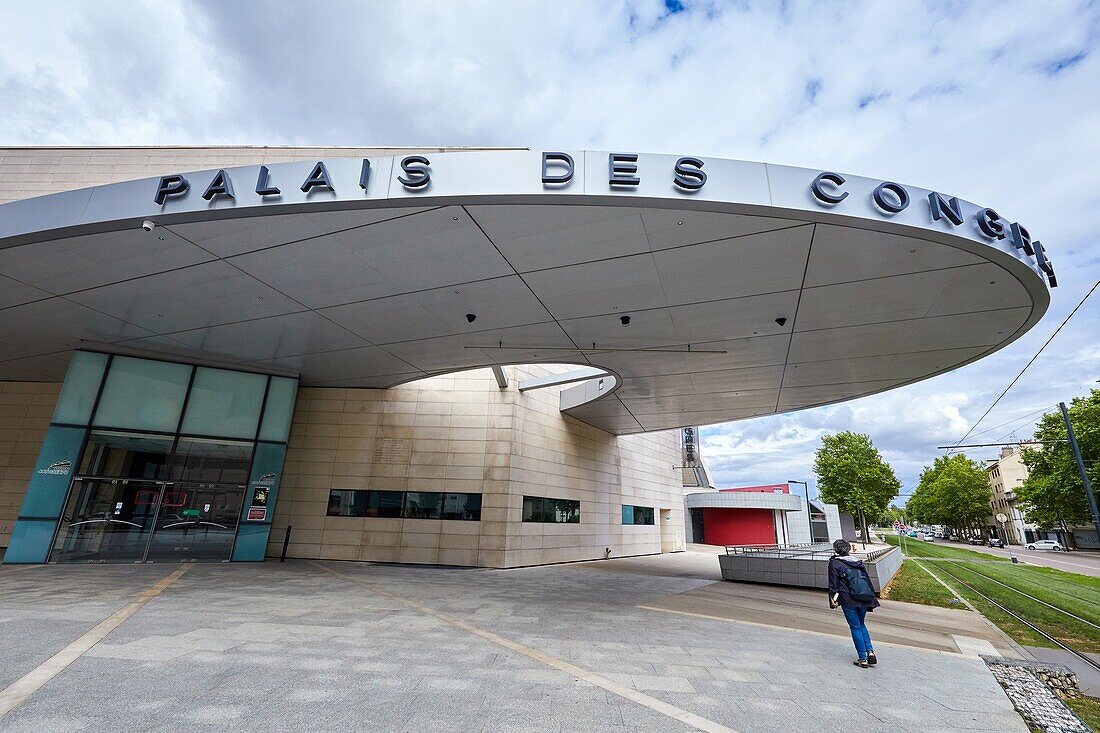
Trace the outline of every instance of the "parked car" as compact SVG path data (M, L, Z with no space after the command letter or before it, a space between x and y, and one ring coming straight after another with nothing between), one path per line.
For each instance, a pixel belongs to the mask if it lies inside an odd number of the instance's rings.
M931 534L927 534L923 536L923 540L927 542L933 542L935 541L935 537Z
M988 546L992 548L1004 548L1004 543L1001 539L995 538L990 538L988 542Z
M975 545L980 546L984 544L982 538L977 536L969 537L967 541L969 545Z
M1027 550L1042 550L1063 551L1064 549L1058 542L1051 540L1039 540L1026 545Z

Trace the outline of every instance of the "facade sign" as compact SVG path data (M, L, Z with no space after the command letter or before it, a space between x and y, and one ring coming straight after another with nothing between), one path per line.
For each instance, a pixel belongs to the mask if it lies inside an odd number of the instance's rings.
M928 195L928 215L931 221L945 221L954 227L962 226L968 218L973 229L988 240L1009 240L1014 248L1024 253L1045 276L1050 287L1057 287L1057 276L1041 242L1033 239L1027 229L1016 222L1009 222L989 207L979 208L971 217L964 217L962 204L957 197L948 197L932 190ZM870 197L876 211L885 218L904 212L911 205L911 198L907 189L899 183L887 181L879 183L872 191ZM837 172L822 172L813 179L809 186L810 192L819 205L829 208L841 205L849 196L849 192L842 189L847 179Z
M49 466L37 470L37 474L42 475L46 475L67 476L71 472L72 462L68 460L60 460L52 462Z
M297 187L309 201L316 191L347 198L347 192L359 188L362 195L372 188L372 160L363 158L356 169L318 161L307 171L295 168L297 177L288 181L287 169L273 171L270 167L216 170L202 191L201 198L210 205L220 204L234 206L239 202L232 176L255 178L254 195L249 192L250 200L261 205L285 203L284 192ZM964 204L956 197L929 190L927 197L926 221L931 224L940 222L953 228L967 224L982 239L990 241L1008 240L1046 279L1050 287L1057 287L1057 277L1043 245L1017 222L1009 222L991 208ZM721 174L730 172L718 166L706 173L707 161L690 155L662 160L665 170L655 169L652 156L648 165L643 155L626 152L606 153L606 175L600 184L606 192L643 191L651 176L667 182L669 193L688 197L701 193L713 176L715 185L722 185ZM543 192L552 193L570 187L579 169L575 157L564 151L542 152L529 170L531 181L540 181ZM879 182L866 195L872 205L868 210L875 216L888 219L903 213L913 205L915 189L890 181ZM419 194L429 189L436 174L429 158L419 154L392 160L393 180L407 193ZM851 204L847 177L827 170L808 180L808 191L817 206L842 210ZM153 202L163 210L173 200L186 198L193 189L185 174L161 176L150 193ZM585 181L586 193L600 193L590 188L595 181L589 176ZM465 175L464 171L451 170L452 177ZM594 154L587 153L588 165L592 166Z
M287 446L280 443L259 442L256 446L245 505L248 509L242 513L242 521L238 526L237 538L231 558L235 561L262 561L265 554L272 518L278 499L279 485Z
M697 468L702 466L699 456L698 449L698 427L690 426L682 429L682 459L684 468Z
M173 173L164 176L98 186L7 203L0 221L0 246L12 246L128 228L140 221L143 229L221 219L364 208L520 203L565 205L628 206L657 201L706 212L785 217L795 221L832 223L906 235L954 245L990 260L987 248L1013 259L994 258L1027 286L1034 301L1058 283L1045 247L1023 225L1005 218L994 210L948 194L893 182L802 168L717 158L627 152L495 150L310 160ZM1025 283L1023 267L1044 279Z
M247 516L247 521L262 521L266 520L270 489L275 485L276 473L268 473L262 475L256 480L252 482L252 498L250 507Z

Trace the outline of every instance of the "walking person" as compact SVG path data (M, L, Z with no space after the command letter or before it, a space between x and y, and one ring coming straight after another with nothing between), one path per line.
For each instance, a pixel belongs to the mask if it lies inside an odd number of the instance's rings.
M854 664L862 668L877 665L877 660L865 622L866 614L880 605L862 560L850 556L851 546L846 540L838 539L832 544L835 554L829 561L829 608L841 607L850 629L858 657Z

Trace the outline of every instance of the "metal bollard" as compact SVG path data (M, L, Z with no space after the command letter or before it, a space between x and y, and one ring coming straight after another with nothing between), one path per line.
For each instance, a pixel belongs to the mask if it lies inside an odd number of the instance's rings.
M285 533L280 560L281 563L285 561L288 547L292 529L292 525L288 525Z

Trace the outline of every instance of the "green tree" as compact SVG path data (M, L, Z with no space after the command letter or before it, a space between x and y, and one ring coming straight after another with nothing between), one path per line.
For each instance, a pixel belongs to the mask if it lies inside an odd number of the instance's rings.
M990 512L991 495L986 472L982 466L962 454L937 457L932 466L925 467L913 495L908 504L911 514L919 521L926 524L945 525L955 533L962 529L981 527Z
M1035 441L1042 446L1037 449L1024 449L1022 459L1029 470L1029 477L1016 491L1018 503L1027 521L1035 524L1044 529L1061 529L1069 544L1074 545L1070 525L1090 523L1091 516L1082 481L1068 443L1067 431L1060 410L1042 416L1035 433ZM1100 482L1100 389L1092 389L1089 395L1074 399L1069 407L1070 416L1091 483L1096 487Z
M866 517L876 518L883 513L891 500L898 495L901 485L890 466L885 462L867 435L845 431L835 435L827 435L822 438L822 445L817 452L814 467L820 496L827 502L837 504L841 510L858 517L863 534L863 541L868 542Z
M933 524L934 513L931 505L932 501L930 483L919 483L906 504L906 508L910 523L921 524Z
M890 504L884 511L879 521L885 526L891 526L895 522L905 523L905 509L899 507L895 504Z

